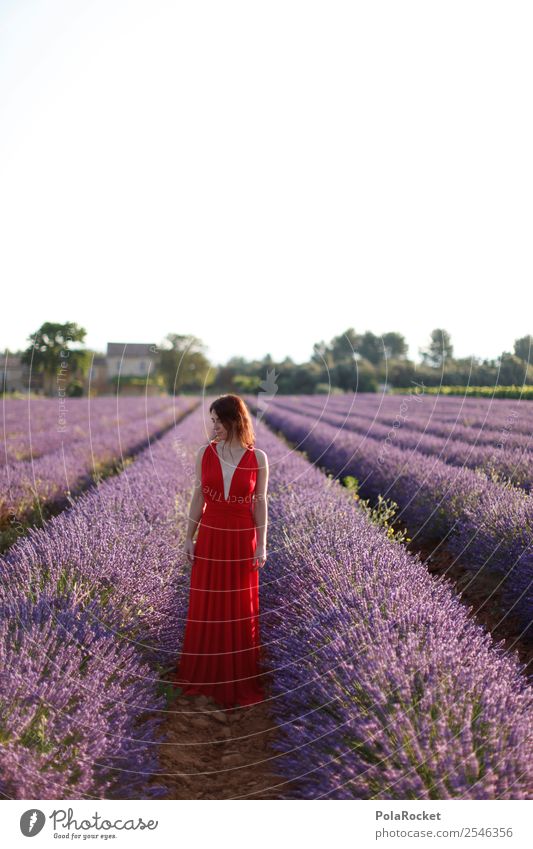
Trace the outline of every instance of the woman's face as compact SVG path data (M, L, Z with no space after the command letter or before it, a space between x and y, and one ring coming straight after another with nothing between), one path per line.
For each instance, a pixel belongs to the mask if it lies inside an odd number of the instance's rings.
M211 420L213 425L213 429L216 437L222 439L226 439L227 431L215 412L211 412Z

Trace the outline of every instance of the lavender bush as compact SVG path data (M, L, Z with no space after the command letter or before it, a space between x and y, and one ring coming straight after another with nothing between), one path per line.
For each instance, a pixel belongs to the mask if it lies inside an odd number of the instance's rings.
M305 415L290 411L284 401L282 409L273 401L263 419L280 431L315 462L320 464L337 477L352 475L358 477L362 496L391 498L401 507L397 519L408 524L411 537L431 541L445 539L448 550L457 555L473 570L488 569L500 576L502 597L508 614L513 616L524 633L531 627L533 606L533 500L528 494L512 486L504 487L488 479L486 475L466 468L457 468L414 451L409 452L390 445L385 447L375 439L366 439L363 446L353 432L311 420Z
M408 449L437 458L451 465L479 469L492 479L510 483L530 492L533 485L533 421L528 435L514 433L519 418L508 413L505 420L495 430L493 421L478 426L458 424L459 419L445 423L434 413L428 413L427 406L421 406L421 401L395 396L395 406L391 410L390 403L378 413L376 395L373 401L357 399L352 408L337 404L320 407L319 402L306 399L276 401L275 408L281 410L298 411L308 416L312 422L318 421L360 436L359 447L363 450L367 439L378 440L382 446L391 443L397 448ZM515 409L509 402L504 402L510 411ZM514 444L508 446L509 438Z
M0 701L4 732L0 752L0 775L4 776L3 794L16 798L78 798L80 792L89 797L139 798L163 792L150 782L155 771L153 758L156 722L138 723L143 712L157 713L163 705L158 693L162 671L173 665L178 655L188 596L188 582L182 550L194 465L194 442L201 438L202 422L199 410L147 449L120 475L106 480L79 498L74 507L51 519L42 529L32 529L0 561L0 601L3 621L0 646L3 670ZM43 744L34 745L35 731L28 737L25 729L41 728L43 709L47 709ZM77 702L69 702L70 694L76 694Z
M156 768L157 760L151 747L156 723L153 719L136 721L144 709L164 708L164 698L155 694L149 665L142 662L134 645L117 639L114 631L100 623L101 610L97 600L82 605L69 598L41 594L36 602L20 597L0 605L0 645L2 649L2 674L0 678L0 721L1 759L0 792L6 798L143 798L160 796L164 788L146 785L145 776ZM115 628L121 627L117 617Z
M11 459L0 468L0 529L8 530L14 523L30 523L38 518L43 506L55 508L67 506L69 497L76 495L106 474L121 468L125 457L138 451L160 435L198 403L196 398L154 398L107 399L68 399L69 423L64 432L59 432L57 425L57 401L49 399L27 402L14 400L5 402L10 420L13 420L12 404L16 409L18 431L10 435L9 427L5 428L6 453L12 457L14 453L11 441L20 439L25 425L29 432L24 435L24 459ZM110 416L118 402L120 407L120 415ZM87 421L87 409L92 417Z
M438 799L525 799L533 796L533 690L521 674L524 667L471 618L445 579L431 577L422 562L368 521L366 514L356 508L348 492L284 446L260 424L260 444L269 454L271 471L269 558L261 579L261 628L272 671L270 703L279 728L277 767L291 784L278 788L283 798Z

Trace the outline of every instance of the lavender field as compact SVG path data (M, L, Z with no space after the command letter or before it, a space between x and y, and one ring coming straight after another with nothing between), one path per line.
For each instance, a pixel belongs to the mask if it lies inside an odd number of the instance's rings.
M148 781L156 766L153 743L157 719L143 720L143 715L165 706L158 682L162 666L175 655L186 590L180 548L186 498L191 485L191 441L201 422L190 417L145 449L121 475L109 478L78 498L74 506L49 520L42 529L31 529L0 561L0 590L2 645L0 791L10 798L156 798L160 789Z
M272 706L280 728L279 767L298 784L297 798L373 799L498 798L530 798L533 789L531 768L533 690L521 675L520 665L475 624L446 581L433 579L422 564L354 507L348 492L268 434L263 444L275 466L271 509L274 561L263 587L263 599L269 599L264 624L274 671Z
M170 427L198 402L192 398L145 397L118 397L105 398L73 398L68 400L67 413L60 409L56 399L3 400L3 421L4 447L0 454L0 532L3 551L29 525L40 522L44 516L65 507L70 497L78 494L97 480L120 469L128 458Z
M443 545L475 574L491 575L506 616L521 639L530 640L533 615L533 501L528 489L533 467L530 439L533 432L533 412L529 406L511 401L428 397L360 395L329 399L284 397L270 401L262 419L285 436L297 450L305 451L309 459L339 479L354 475L363 496L374 500L380 497L392 499L399 507L397 520L405 524L415 542ZM484 446L476 449L478 437Z
M297 413L272 403L264 420L295 438L297 431L312 463L260 421L255 421L258 447L265 449L270 460L269 557L260 578L261 637L268 660L266 709L276 738L253 769L274 765L280 779L266 789L278 799L524 799L533 798L533 690L516 655L506 649L469 615L448 581L430 576L423 562L371 520L346 488L318 468L324 457L340 464L346 450L328 442L330 424L305 429L314 414L308 401ZM3 658L0 685L0 792L6 798L165 798L171 781L161 755L172 747L176 773L171 783L185 786L191 775L179 765L190 744L187 734L169 735L164 732L177 710L167 679L181 648L187 606L190 569L183 548L196 449L207 440L208 399L140 452L123 471L81 494L70 507L16 541L0 560L0 650ZM488 516L492 496L501 534L510 527L508 549L527 493L438 460L434 491L448 482L442 468L464 476L453 500L443 500L440 509L475 517L480 503ZM212 745L212 772L233 788L232 798L248 798L240 769L221 769L218 746ZM416 498L416 484L426 480L412 458L403 484L422 527L424 497ZM510 582L518 609L527 616L526 594L517 595L523 574ZM233 751L245 744L237 724L231 727ZM525 544L516 564L528 570ZM466 486L475 480L481 489L472 494ZM395 484L382 471L378 483ZM373 456L365 444L369 472ZM455 527L443 517L439 528Z
M451 465L477 469L496 481L506 482L530 492L533 479L533 411L528 401L503 401L496 399L491 402L477 399L458 399L451 396L386 396L352 395L341 400L338 396L322 401L314 397L278 400L275 405L288 410L298 410L320 422L358 435L362 443L368 438L384 443L384 452L390 444L437 458Z

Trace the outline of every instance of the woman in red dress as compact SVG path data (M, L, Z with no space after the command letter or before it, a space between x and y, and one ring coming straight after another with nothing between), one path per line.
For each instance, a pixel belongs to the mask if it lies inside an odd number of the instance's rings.
M185 694L206 694L226 708L252 704L265 699L260 668L259 599L259 570L266 563L268 461L264 451L254 448L255 437L247 407L239 396L229 394L218 397L209 407L216 438L200 448L196 458L196 480L189 515L185 552L192 564L188 613L181 656L176 668L175 682ZM196 528L198 532L195 544L193 539Z

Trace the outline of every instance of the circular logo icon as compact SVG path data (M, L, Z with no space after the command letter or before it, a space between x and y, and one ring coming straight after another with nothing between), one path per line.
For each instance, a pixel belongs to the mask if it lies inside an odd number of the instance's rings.
M23 835L30 837L34 836L41 831L45 823L46 818L43 812L38 809L29 809L23 813L20 819L20 828Z

